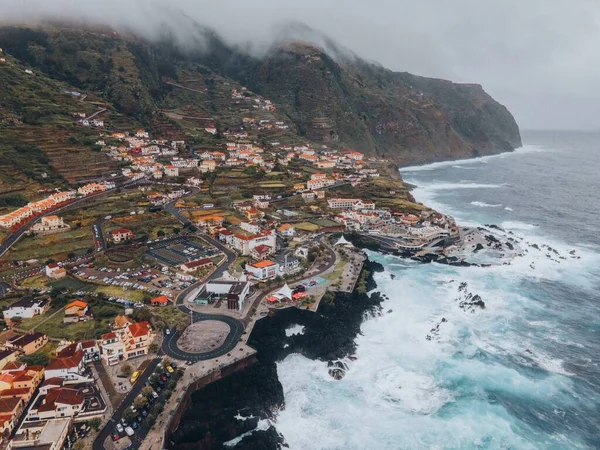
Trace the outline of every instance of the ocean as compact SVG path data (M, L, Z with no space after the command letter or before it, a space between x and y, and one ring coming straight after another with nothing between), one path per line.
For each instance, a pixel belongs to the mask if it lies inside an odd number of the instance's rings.
M508 154L402 169L402 177L413 186L416 200L454 216L461 225L495 224L522 238L528 252L510 265L487 267L454 267L437 264L421 264L401 258L369 252L369 257L385 265L385 271L375 275L379 291L388 295L382 316L366 319L357 338L357 360L347 362L350 370L340 382L329 377L326 363L294 354L277 364L278 375L284 389L286 405L274 423L292 450L331 449L600 449L600 198L600 134L533 132L524 134L524 147ZM470 313L458 307L459 287L462 282L469 293L480 295L487 308Z

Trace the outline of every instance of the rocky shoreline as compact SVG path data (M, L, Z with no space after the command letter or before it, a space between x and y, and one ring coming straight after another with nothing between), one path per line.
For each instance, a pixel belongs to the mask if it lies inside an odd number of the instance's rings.
M291 308L275 311L255 324L248 343L257 350L257 363L209 385L193 393L191 406L184 414L178 429L169 439L171 444L168 448L184 450L204 450L225 448L238 449L274 450L286 447L284 439L270 423L280 409L285 407L283 388L278 378L276 364L292 353L299 353L310 359L317 359L328 362L330 376L341 379L348 367L340 359L352 357L356 348L355 339L366 316L381 314L381 303L385 298L377 292L366 294L376 288L372 273L384 271L382 264L367 260L360 275L357 289L351 294L337 293L322 301L317 312ZM302 326L302 333L286 335L286 329Z

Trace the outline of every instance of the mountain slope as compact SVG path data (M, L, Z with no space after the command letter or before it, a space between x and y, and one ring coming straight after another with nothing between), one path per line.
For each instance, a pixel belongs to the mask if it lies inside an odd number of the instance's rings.
M275 48L266 58L247 61L243 67L224 64L221 68L231 76L248 85L251 89L272 99L290 116L304 135L313 140L353 147L361 151L382 155L403 164L411 164L477 156L511 150L521 145L519 129L514 119L507 109L492 98L478 85L452 83L448 81L415 76L407 73L396 73L358 59L342 58L335 60L319 49L303 43L289 42Z
M201 136L201 126L174 119L183 115L211 118L226 127L238 126L243 108L233 112L227 97L232 87L246 86L252 91L272 100L277 107L277 113L300 138L338 148L349 147L373 155L383 156L403 165L469 157L508 151L521 145L518 127L509 111L493 99L479 85L457 84L447 81L394 72L351 56L333 52L329 54L311 44L286 40L259 59L226 44L210 31L199 27L195 42L202 42L202 51L182 50L168 37L158 42L148 42L138 37L109 30L93 30L53 26L37 30L15 27L0 28L0 45L21 62L43 72L48 77L95 94L113 106L123 117L158 129L186 133L200 142L219 143ZM156 114L158 110L166 111L168 120Z

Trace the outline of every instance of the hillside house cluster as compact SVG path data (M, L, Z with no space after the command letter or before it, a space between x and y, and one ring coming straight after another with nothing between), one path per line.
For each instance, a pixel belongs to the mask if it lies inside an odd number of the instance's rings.
M69 202L76 198L76 191L70 190L71 191L58 192L53 194L42 200L31 202L24 206L10 213L0 216L0 227L7 228L11 228L20 225L26 221L40 214L67 204Z

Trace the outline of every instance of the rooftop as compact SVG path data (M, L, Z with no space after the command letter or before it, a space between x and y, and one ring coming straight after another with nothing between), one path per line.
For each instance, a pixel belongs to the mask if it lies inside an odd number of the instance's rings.
M272 261L268 260L263 260L265 261L261 261L251 264L249 264L249 266L257 268L264 268L274 266L276 263Z

